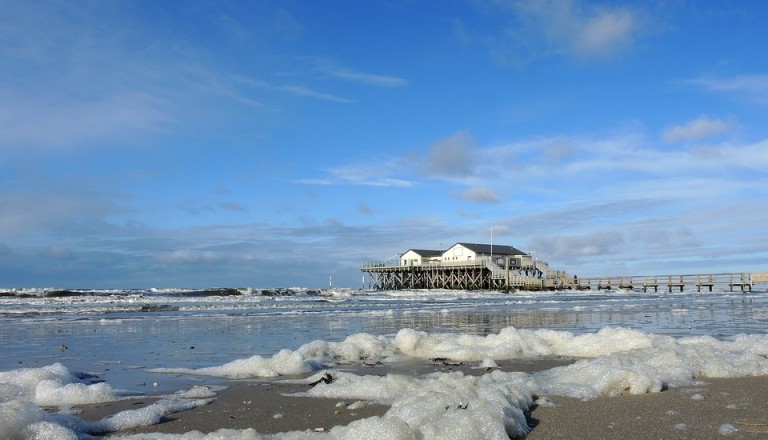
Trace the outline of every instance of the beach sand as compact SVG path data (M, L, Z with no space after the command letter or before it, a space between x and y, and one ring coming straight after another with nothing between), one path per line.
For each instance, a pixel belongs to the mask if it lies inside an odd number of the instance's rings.
M554 406L539 406L530 413L529 424L534 427L527 440L540 440L572 438L640 440L644 439L768 439L768 376L729 379L701 379L702 384L694 386L676 387L657 393L603 397L587 401L555 396L551 397ZM725 425L730 425L739 431L728 433L719 430L729 431Z
M701 439L718 438L741 439L768 439L768 377L748 377L733 379L701 379L701 383L693 386L676 387L657 393L603 397L587 401L556 396L549 397L555 405L534 407L529 415L529 423L534 429L526 439L539 440L573 438L596 439ZM355 420L384 414L388 408L381 405L371 405L356 409L347 409L350 403L332 399L297 397L290 394L308 390L309 385L277 381L249 381L229 381L229 388L219 392L213 403L169 416L159 424L121 432L125 434L148 432L181 433L196 430L206 433L225 428L241 429L252 428L261 433L315 430L327 430L337 425L345 425ZM465 366L437 362L405 365L349 369L359 374L382 374L393 373L422 374L434 371L461 370L468 374L481 374L485 371ZM151 403L154 398L139 399L84 407L81 417L87 420L96 420L124 409L137 408ZM573 362L569 358L499 363L504 371L538 371Z

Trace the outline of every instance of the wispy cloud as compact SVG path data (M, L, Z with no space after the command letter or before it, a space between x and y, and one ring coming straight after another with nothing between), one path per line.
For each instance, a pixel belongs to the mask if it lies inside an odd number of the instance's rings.
M0 101L0 149L28 147L63 148L84 144L89 145L108 137L118 137L135 140L138 133L164 132L169 129L175 120L167 111L167 102L143 93L125 93L117 90L115 94L95 99L75 99L63 101L37 96L22 97L15 93L6 93Z
M478 168L476 175L501 177L515 181L522 181L550 176L554 169L562 177L591 177L593 173L613 174L617 173L638 172L651 176L680 175L681 168L686 171L686 176L698 176L727 174L730 170L743 168L752 169L765 163L768 152L763 152L767 141L748 143L722 142L688 150L682 149L669 149L666 145L655 142L641 132L629 132L613 136L599 137L557 137L518 141L490 148L478 149ZM692 139L696 136L714 135L721 127L719 120L703 120L695 123L684 124L668 133L669 139ZM552 154L549 145L565 145L556 163L552 163ZM728 130L736 123L722 120Z
M602 57L612 55L632 45L634 36L638 26L637 19L632 11L625 9L617 10L598 10L585 17L572 17L574 30L565 34L566 38L575 36L572 48L577 55L583 57Z
M71 188L77 185L92 185L93 181L73 179L72 183L61 183L58 189L46 188L42 190L28 189L24 191L3 190L0 194L0 241L9 244L13 241L27 237L41 236L47 231L56 231L59 226L88 228L89 221L100 222L102 218L121 213L126 210L109 199L105 194L95 193L88 190Z
M204 214L211 213L218 211L239 212L246 212L249 210L240 203L235 201L216 203L209 203L208 201L199 199L187 199L177 203L176 208L181 211L194 216L199 216Z
M427 154L426 171L431 175L449 178L457 178L469 176L474 173L474 166L476 161L474 149L474 142L471 136L467 133L460 132L440 140L433 144L429 149Z
M479 41L492 46L492 50L499 58L517 63L526 63L542 57L564 56L582 60L608 59L631 50L645 27L646 13L635 7L598 5L578 0L537 0L524 2L498 2L504 12L511 16L513 24L494 36L475 38L462 22L458 26L458 37L465 41Z
M353 100L322 92L320 92L304 86L290 85L285 86L280 86L276 88L278 89L294 95L313 98L330 101L345 103L352 103L356 102Z
M323 69L324 72L333 77L341 79L379 87L388 87L392 88L405 87L411 83L407 80L402 78L358 71L352 69L339 67L337 68L328 67Z
M149 135L169 132L188 123L200 123L200 107L221 108L234 102L261 111L272 111L282 103L275 94L339 103L351 103L355 100L325 89L317 83L317 76L297 78L291 81L274 81L273 72L279 67L261 66L257 69L242 69L235 65L223 66L207 61L214 58L209 48L181 32L169 35L168 39L154 39L125 18L122 4L83 3L62 6L40 8L26 5L22 2L5 8L4 24L0 28L0 40L8 43L0 46L0 62L4 67L3 80L0 84L0 149L37 147L56 148L90 145L107 145L99 142L107 137L126 140L125 145ZM211 20L210 34L221 32L221 38L247 39L249 30L238 25L238 21L225 14ZM401 83L395 78L341 69L336 73L363 81L393 86ZM292 58L286 54L277 57L280 65L291 64ZM217 111L208 111L205 117L212 121L219 117Z
M225 202L223 203L218 204L218 207L225 210L237 212L245 212L249 210L239 202Z
M380 159L376 167L372 167L360 164L347 164L337 166L328 170L326 177L316 178L307 178L297 179L295 182L299 184L310 185L352 185L382 187L395 187L408 188L414 185L414 181L403 178L393 176L400 176L408 174L410 170L405 165L405 161L398 159Z
M768 94L768 75L739 75L737 76L721 78L711 77L707 77L691 80L688 82L699 85L711 91L723 91L725 92L732 91L763 94L762 95Z
M734 124L733 122L721 119L713 119L703 115L698 118L687 122L681 125L675 125L664 130L662 135L664 139L669 142L686 141L697 140L714 137L729 131Z
M494 204L499 203L499 196L495 192L488 188L480 187L471 187L463 191L455 193L457 198L474 203L489 203Z
M638 29L638 20L635 11L627 8L610 8L585 5L577 1L550 1L522 2L517 4L516 9L523 19L534 23L535 28L542 32L542 36L559 52L569 53L578 57L592 58L609 56L630 46Z
M768 74L753 74L751 75L739 75L728 77L703 77L686 81L685 82L702 88L707 91L721 93L732 94L744 99L764 104L768 104Z
M226 77L229 83L220 84L226 91L226 95L242 99L249 95L249 91L256 90L260 92L271 92L284 93L296 96L343 103L354 103L354 100L346 98L329 93L320 91L302 84L287 84L273 81L271 82L256 78L239 75L232 75Z
M374 213L374 211L370 206L365 203L359 203L357 207L357 211L361 214L366 215L370 215Z
M306 59L311 66L310 71L344 81L362 84L375 87L394 88L406 87L410 85L410 81L402 77L364 71L346 66L338 60L331 58L321 58L315 57Z
M157 258L161 261L168 264L213 264L218 263L222 260L222 256L217 253L212 251L208 251L189 249L181 249L162 254Z
M391 178L383 178L360 176L350 177L352 176L344 176L346 177L313 179L299 179L294 182L299 184L310 185L353 185L377 187L396 187L407 188L413 186L413 182L408 180Z
M531 240L530 245L535 249L539 248L545 251L547 255L558 260L575 259L580 259L584 257L592 257L598 255L607 255L619 252L625 247L625 243L624 234L618 231L598 231L580 235L540 237Z

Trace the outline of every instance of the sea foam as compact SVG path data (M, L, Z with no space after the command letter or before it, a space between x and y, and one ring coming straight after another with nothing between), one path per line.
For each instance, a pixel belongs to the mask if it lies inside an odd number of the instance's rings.
M163 369L154 371L218 376L228 378L269 377L320 372L304 381L309 383L328 373L333 380L318 383L304 395L390 405L390 409L383 416L364 419L323 432L298 432L262 435L253 430L222 430L207 434L196 432L176 435L144 434L126 437L136 439L214 439L242 438L285 439L351 439L371 437L397 439L504 439L524 435L530 431L523 414L536 401L556 395L590 399L605 395L635 394L659 392L666 387L691 383L701 377L736 377L768 374L768 335L739 335L725 340L698 336L677 338L652 334L632 329L608 327L594 333L579 335L563 331L541 330L521 330L510 327L486 336L449 333L427 333L405 328L392 336L376 336L363 333L352 335L340 342L314 341L293 350L283 349L271 357L254 356L218 366L196 369ZM57 363L43 368L21 369L0 373L0 432L4 438L75 438L157 423L164 415L210 402L214 393L201 387L171 396L145 408L123 412L94 423L87 423L71 414L45 412L40 407L101 402L125 397L107 384L96 384ZM488 367L506 360L542 358L551 356L579 358L571 364L533 373L506 372L495 369L480 376L466 375L460 372L434 373L421 376L390 374L384 376L360 375L333 370L334 366L373 362L394 363L407 358L415 359L446 358Z

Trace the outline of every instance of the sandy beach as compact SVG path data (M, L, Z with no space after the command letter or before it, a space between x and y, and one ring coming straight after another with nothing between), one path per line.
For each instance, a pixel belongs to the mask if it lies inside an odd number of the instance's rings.
M604 397L587 401L561 397L552 397L555 406L539 406L532 411L530 421L533 431L526 439L539 440L571 438L606 439L711 439L715 438L762 439L768 438L768 377L747 377L734 379L702 379L703 384L669 389L658 393Z
M768 377L748 377L732 379L702 379L695 385L670 388L658 393L604 397L586 401L551 395L547 404L534 407L528 415L529 425L534 429L526 438L532 440L571 438L610 439L695 439L718 438L751 439L768 438ZM118 435L154 432L177 433L196 431L207 433L224 428L240 429L251 428L262 434L293 431L326 431L335 426L348 424L355 420L384 414L389 407L381 405L362 405L338 400L295 396L311 386L283 381L257 381L243 380L230 382L211 404L171 415L159 424L122 432ZM437 371L461 370L467 374L483 374L484 371L460 365L436 363L357 368L356 373L378 375L392 373L422 374ZM87 420L96 420L113 413L151 403L155 399L149 398L83 407L80 416ZM500 366L507 371L538 371L569 363L569 359L551 359L544 361L526 361L508 362Z

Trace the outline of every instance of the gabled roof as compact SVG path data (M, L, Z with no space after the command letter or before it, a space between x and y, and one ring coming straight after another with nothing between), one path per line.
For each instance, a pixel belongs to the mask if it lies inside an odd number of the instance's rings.
M413 249L410 249L404 253L411 252L413 252L417 254L422 257L433 257L440 256L444 253L443 252L439 250L433 250Z
M506 255L528 255L528 254L511 246L500 245L465 243L456 243L456 245L460 245L476 253L481 254Z

